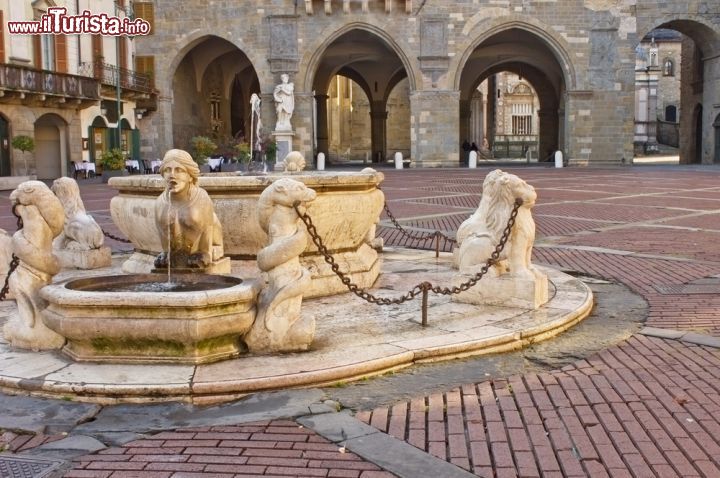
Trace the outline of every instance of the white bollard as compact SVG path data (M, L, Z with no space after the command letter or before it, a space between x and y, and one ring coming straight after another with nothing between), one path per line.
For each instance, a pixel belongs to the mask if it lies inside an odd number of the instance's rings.
M477 152L475 151L470 151L468 161L468 166L471 170L477 168Z
M317 158L317 170L322 171L325 169L325 155L323 152L319 152Z
M558 168L562 168L563 166L563 156L562 152L560 150L556 151L554 159L555 159L555 167Z
M395 168L398 169L403 169L403 156L401 152L396 152L394 156Z

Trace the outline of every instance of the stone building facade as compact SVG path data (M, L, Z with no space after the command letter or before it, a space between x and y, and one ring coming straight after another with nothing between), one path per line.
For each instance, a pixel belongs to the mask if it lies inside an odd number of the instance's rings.
M113 147L121 147L128 157L139 156L139 118L152 107L147 105L154 92L148 78L136 74L134 67L134 42L126 36L61 35L57 34L30 35L10 34L7 22L24 22L37 20L52 7L64 7L68 16L80 15L84 10L119 18L132 15L129 0L39 0L31 2L0 0L0 177L21 177L34 176L42 180L74 175L76 164L92 163L105 151ZM35 148L33 152L24 153L11 147L12 137L28 136L34 140ZM0 180L0 186L12 187L18 180Z
M407 81L407 95L401 99L409 108L408 136L415 166L459 165L462 143L472 123L471 102L479 84L500 71L521 74L538 95L539 154L561 148L572 165L626 164L633 157L635 96L635 48L654 28L670 28L688 36L682 53L696 60L682 63L682 105L679 121L689 129L681 134L681 162L711 162L719 156L720 100L720 12L716 1L687 2L598 0L516 0L463 2L395 0L333 0L224 2L186 1L180 11L172 0L152 1L156 29L152 36L135 39L138 54L150 59L159 96L158 109L142 122L143 154L154 157L186 140L189 135L225 126L225 135L247 130L249 95L260 93L264 134L271 138L275 117L272 92L282 73L288 73L295 87L295 108L292 120L293 147L308 156L329 150L328 91L335 75L349 77L363 89L369 105L371 159L380 161L390 153L389 133L399 126L388 113L388 99L398 83Z

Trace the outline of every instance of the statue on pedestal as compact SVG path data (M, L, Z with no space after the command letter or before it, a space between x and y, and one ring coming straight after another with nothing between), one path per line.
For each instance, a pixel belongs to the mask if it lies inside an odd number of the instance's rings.
M281 83L276 86L273 93L273 97L276 104L277 121L275 129L277 131L291 131L292 127L290 122L294 109L294 84L289 81L289 74L281 74Z

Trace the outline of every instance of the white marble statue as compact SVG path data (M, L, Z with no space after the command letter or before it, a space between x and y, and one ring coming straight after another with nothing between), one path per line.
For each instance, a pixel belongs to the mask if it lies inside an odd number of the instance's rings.
M292 205L299 200L304 209L305 204L315 199L317 193L300 182L287 178L283 178L274 182L263 191L258 201L258 218L260 226L268 234L268 245L258 252L257 261L259 269L267 274L267 281L259 296L257 316L252 328L244 339L250 351L256 353L264 353L307 350L314 337L315 319L311 316L302 316L301 309L303 295L310 286L310 273L300 265L299 257L307 245L306 229Z
M22 218L23 226L12 236L12 250L20 260L19 265L10 277L10 287L17 301L17 310L8 320L3 330L5 338L13 346L37 350L61 348L66 339L50 329L42 322L41 311L48 305L39 295L40 289L51 282L53 276L60 271L60 263L53 253L53 239L62 233L65 216L61 202L44 183L37 181L26 181L10 194L10 200L17 214Z
M277 120L275 130L278 131L291 131L292 128L290 120L294 110L294 84L289 81L289 76L286 74L281 74L281 83L275 86L273 96L276 106Z
M461 301L490 304L499 303L509 304L514 300L513 305L534 308L547 301L547 277L531 264L532 249L535 238L535 225L531 212L537 198L534 188L517 176L497 169L489 173L484 180L482 197L478 208L474 214L461 224L457 232L457 244L452 256L456 266L464 276L474 275L488 260L499 242L517 198L523 199L523 203L518 212L515 223L509 238L498 260L476 286L459 296Z
M296 151L292 151L283 159L285 160L279 162L278 166L283 169L284 172L288 172L292 173L297 172L301 172L305 168L306 164L305 159L301 152Z
M77 182L73 178L63 177L54 181L51 189L63 205L65 216L65 222L62 234L55 239L53 245L58 258L62 267L85 269L92 269L110 266L111 262L111 252L108 246L103 247L104 237L103 232L92 216L87 214L82 200Z
M166 153L160 166L160 173L167 184L167 188L155 201L155 219L163 250L155 259L155 268L166 269L169 265L173 268L206 270L223 256L222 226L215 213L212 201L205 190L197 186L199 175L199 166L185 150L171 149Z

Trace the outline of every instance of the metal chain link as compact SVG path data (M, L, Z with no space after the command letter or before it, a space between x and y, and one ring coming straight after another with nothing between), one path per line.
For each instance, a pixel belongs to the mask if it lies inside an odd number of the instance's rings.
M11 255L11 259L6 277L2 289L0 289L0 301L4 301L8 293L10 288L9 284L9 280L11 275L19 265L20 260L13 252ZM22 229L24 225L22 218L17 212L17 207L21 204L15 203L12 208L12 214L16 217L17 221L17 230Z
M514 206L499 242L490 257L482 267L479 272L462 284L450 288L446 287L435 286L431 283L426 281L418 284L401 296L395 298L377 297L361 288L351 281L350 277L341 271L339 266L327 249L317 231L311 219L307 214L300 211L300 202L296 201L293 206L299 217L305 225L313 242L323 256L325 261L330 265L332 270L346 287L357 296L370 303L380 305L398 305L413 299L418 295L423 294L423 326L426 321L426 300L428 291L444 295L458 294L467 290L475 285L487 272L491 266L497 262L508 240L516 219L519 208L524 202L519 197L515 202Z
M9 284L9 280L11 275L15 270L18 266L20 261L18 257L13 253L11 257L12 257L6 277L2 289L0 289L0 301L5 300L10 288Z
M423 241L433 238L439 241L440 238L443 238L447 241L453 244L456 243L456 239L448 236L441 231L437 230L432 233L425 234L421 235L417 235L410 232L405 229L398 221L391 212L386 201L384 204L384 209L386 214L393 224L404 236L414 240Z
M102 231L103 231L104 236L117 241L125 243L131 243L131 241L125 238L113 235L114 234L109 233L103 229Z

